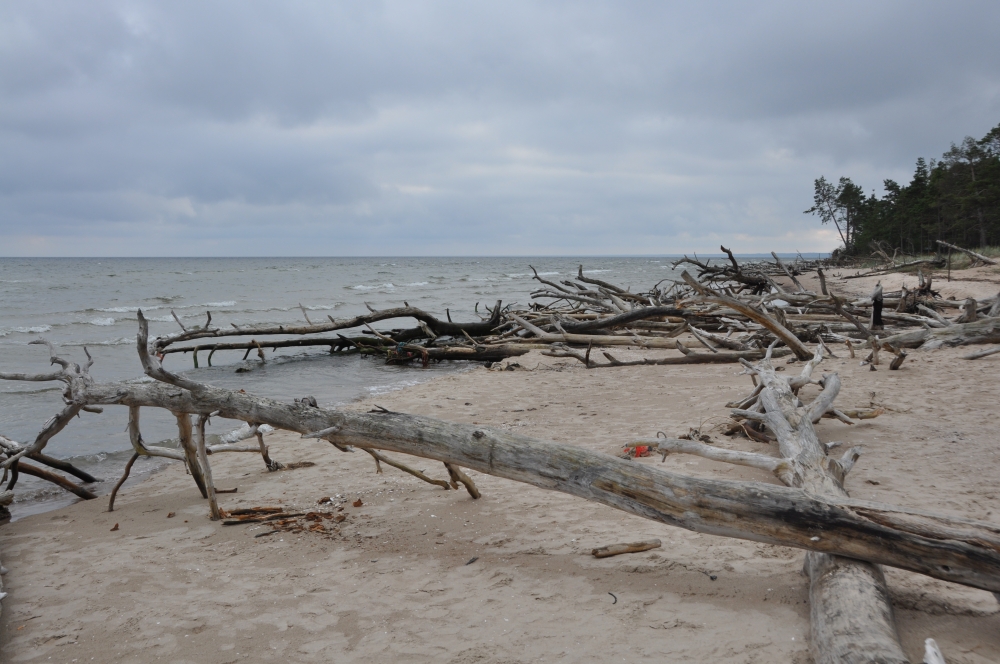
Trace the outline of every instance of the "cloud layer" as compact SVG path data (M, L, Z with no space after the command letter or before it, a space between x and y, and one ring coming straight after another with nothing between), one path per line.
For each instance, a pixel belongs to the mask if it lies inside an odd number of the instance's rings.
M425 3L95 2L3 3L0 14L0 255L364 255L669 253L714 250L723 241L741 251L823 251L836 246L834 234L806 215L814 177L849 175L871 191L887 176L907 181L917 156L934 157L967 134L980 136L1000 121L1000 42L994 35L1000 16L998 3L841 3L810 8L803 3Z

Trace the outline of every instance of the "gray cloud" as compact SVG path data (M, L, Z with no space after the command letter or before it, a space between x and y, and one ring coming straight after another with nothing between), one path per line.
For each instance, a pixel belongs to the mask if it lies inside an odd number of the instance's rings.
M827 250L837 243L831 232L800 212L810 204L812 179L848 175L871 190L886 176L906 181L917 156L935 157L966 134L981 135L1000 121L1000 49L992 28L1000 22L1000 6L988 2L940 5L886 2L808 6L803 3L216 3L93 2L89 3L4 3L0 12L0 255L103 255L660 253L714 249L722 240L742 250Z

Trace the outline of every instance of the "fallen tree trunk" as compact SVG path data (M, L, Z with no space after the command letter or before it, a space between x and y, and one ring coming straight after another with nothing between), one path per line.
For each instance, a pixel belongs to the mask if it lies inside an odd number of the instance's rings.
M919 348L926 350L964 345L995 343L1000 342L1000 317L985 318L969 323L954 324L941 328L911 330L887 337L883 341L899 348Z
M751 399L739 402L732 416L752 419L766 424L776 437L781 457L724 449L695 440L668 439L636 442L630 445L647 444L666 455L672 452L691 454L718 461L768 470L789 486L801 488L813 495L846 498L843 479L859 455L858 448L851 448L840 461L826 457L826 448L819 441L812 423L830 411L841 386L837 374L823 377L821 394L809 406L800 406L797 392L812 381L813 368L823 359L821 346L798 378L781 378L773 369L769 356L755 366L744 363L761 380L751 397L759 398L760 411L745 411ZM908 664L899 642L885 580L880 567L868 562L811 551L806 556L805 571L810 576L811 646L816 664L838 664L844 662L878 662L882 664Z
M345 319L334 319L329 316L329 322L303 325L283 325L263 324L238 327L234 325L232 329L209 328L207 324L204 328L185 330L180 333L156 338L153 342L152 350L157 353L163 353L165 349L174 344L195 339L238 336L303 335L327 332L358 327L375 322L396 318L414 318L423 322L436 334L443 335L461 336L465 333L472 335L480 335L489 333L499 324L501 315L501 302L498 300L489 321L466 323L455 323L440 320L419 308L409 306L383 310Z
M170 385L109 383L92 385L81 396L91 403L159 407L194 412L218 412L221 417L269 424L277 428L304 433L332 429L326 437L344 445L388 450L436 460L592 500L651 519L690 530L847 556L889 565L996 592L1000 591L1000 526L900 508L866 501L811 496L800 490L757 483L699 479L653 469L602 454L496 430L392 412L356 413L290 404L207 386L196 393Z
M57 474L28 464L22 460L19 460L17 466L18 472L40 478L57 485L83 499L87 500L96 498L96 494L89 490L76 484Z
M976 252L951 244L941 240L935 240L938 244L965 254L979 261L989 265L997 265L996 261Z
M583 333L603 329L619 327L632 322L667 316L676 317L683 317L689 313L675 307L655 306L636 308L631 311L612 316L603 317L585 321L574 322L566 321L560 323L567 333Z

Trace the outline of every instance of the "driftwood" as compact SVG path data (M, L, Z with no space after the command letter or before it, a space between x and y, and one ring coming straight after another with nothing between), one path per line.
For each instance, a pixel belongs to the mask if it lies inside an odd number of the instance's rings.
M151 349L156 353L163 353L173 344L198 339L240 336L297 335L307 335L357 327L379 321L397 318L414 318L424 323L434 332L439 335L481 334L490 332L499 323L501 314L501 302L498 301L489 320L481 322L467 323L453 323L449 321L442 321L430 314L416 307L403 307L383 310L364 315L339 320L328 317L330 322L304 325L252 325L239 327L234 325L232 329L211 328L207 323L205 327L190 330L182 329L182 333L160 337L154 340ZM202 344L207 349L211 344ZM325 341L319 345L327 345Z
M972 323L956 324L942 328L913 330L899 333L885 338L885 342L900 348L920 348L924 350L974 344L1000 343L1000 317L980 319Z
M993 525L837 496L815 495L804 490L753 483L699 479L656 470L601 454L505 432L391 412L359 413L311 407L302 403L289 404L210 386L167 372L146 349L146 320L141 316L137 348L145 373L156 380L150 383L97 383L84 371L63 370L59 379L67 383L74 405L115 405L164 408L177 413L196 413L261 423L301 433L330 431L325 437L344 445L394 451L432 459L596 501L664 523L702 532L800 548L885 564L996 592L1000 591L1000 528ZM838 383L827 376L828 386Z
M997 265L996 261L976 252L945 242L941 240L937 240L936 243L953 250L958 251L967 255L976 260L975 261L984 263L988 265Z
M973 360L992 355L1000 353L1000 346L994 348L981 351L963 356L962 359L969 360Z
M641 552L661 547L661 541L657 539L628 543L621 543L594 548L591 553L595 558L603 558L615 556L627 553Z
M590 359L590 353L584 354L568 348L555 348L551 350L541 351L544 355L552 357L571 357L580 361L588 368L640 366L657 366L695 364L714 364L737 363L741 360L757 360L763 358L765 350L754 350L735 352L695 353L685 348L678 342L679 347L683 348L681 357L676 356L664 358L647 358L631 361L620 361L608 352L601 352L607 359L608 363L600 363ZM786 349L775 350L775 356L780 357L792 353Z
M836 373L824 377L822 391L810 405L800 406L794 385L810 383L812 371L822 358L822 346L797 381L782 378L772 369L769 356L752 368L760 380L758 394L762 409L751 416L764 423L776 435L780 457L721 449L695 440L664 440L644 441L664 453L679 452L770 471L788 486L801 488L812 495L847 498L842 482L861 452L856 448L849 449L839 461L827 457L827 450L818 440L813 424L819 415L829 411L840 387ZM811 644L816 664L833 664L841 662L907 662L899 643L884 577L880 568L868 562L812 551L806 555L805 569L810 578ZM750 412L738 408L733 415L748 417Z
M800 340L789 332L787 328L766 314L737 299L727 296L713 293L693 279L688 273L684 272L681 277L696 291L701 295L703 300L720 304L729 307L742 314L754 322L765 327L789 347L799 360L808 360L812 355Z

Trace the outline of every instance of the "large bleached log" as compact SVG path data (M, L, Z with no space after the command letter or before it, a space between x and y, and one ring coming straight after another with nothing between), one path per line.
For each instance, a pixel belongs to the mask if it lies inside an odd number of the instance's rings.
M108 383L91 385L82 396L90 403L161 407L194 412L218 412L220 417L259 422L301 433L334 429L328 437L342 444L393 451L455 464L477 471L567 493L688 530L836 554L889 565L996 592L1000 590L1000 526L853 499L812 496L802 490L764 484L701 479L662 471L594 452L473 425L451 423L420 416L389 412L355 413L286 403L207 386L197 394L171 385Z
M844 662L873 662L906 664L907 660L900 645L884 576L879 566L871 563L817 552L808 552L804 568L810 577L811 647L815 664L838 664ZM765 423L777 437L780 454L793 468L781 478L787 483L815 495L837 497L848 497L842 481L858 453L850 450L840 461L826 457L826 448L820 442L813 426L815 415L829 410L841 386L836 374L825 376L823 391L810 405L800 407L789 380L779 376L766 359L755 368L764 388L760 395ZM822 347L817 353L817 361L822 359Z
M801 406L797 395L802 386L813 382L812 372L822 359L821 346L798 378L783 378L774 371L768 355L756 366L744 364L761 379L755 393L762 411L745 411L747 399L732 414L763 422L776 435L780 456L728 450L694 440L657 439L633 444L647 444L663 453L687 453L718 461L768 470L788 486L800 488L812 495L847 499L842 480L860 454L857 448L849 449L841 460L829 459L812 424L830 410L840 388L840 381L836 374L825 376L821 382L823 390L811 404ZM907 662L900 646L884 576L877 564L811 551L806 556L805 571L810 576L811 646L816 664L836 664L844 662L873 662L903 664Z
M977 344L1000 343L1000 317L978 319L974 322L957 324L942 328L911 330L887 337L884 341L898 348L920 348L924 350L929 350L946 347Z
M982 262L989 265L997 265L996 261L976 252L939 240L935 241L940 245L963 253L978 261Z

